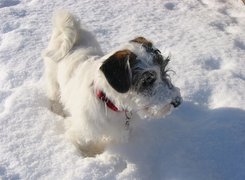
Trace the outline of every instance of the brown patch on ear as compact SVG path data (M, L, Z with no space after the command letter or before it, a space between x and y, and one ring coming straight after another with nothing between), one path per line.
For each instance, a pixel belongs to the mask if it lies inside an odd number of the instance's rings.
M149 41L143 37L138 37L134 39L129 42L133 42L141 44L144 46L148 47L152 47L153 46L152 42Z
M111 55L115 58L113 59L122 60L126 58L127 58L128 55L130 61L131 60L135 60L137 56L132 52L129 50L125 49L126 50L117 51L115 54Z

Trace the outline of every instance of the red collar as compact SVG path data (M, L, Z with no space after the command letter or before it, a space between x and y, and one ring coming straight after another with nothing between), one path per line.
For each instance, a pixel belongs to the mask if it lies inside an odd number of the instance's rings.
M107 107L116 112L121 112L124 110L119 110L119 108L114 105L111 100L107 98L105 93L100 90L97 90L96 92L96 96L104 102L106 102L104 103L108 106Z

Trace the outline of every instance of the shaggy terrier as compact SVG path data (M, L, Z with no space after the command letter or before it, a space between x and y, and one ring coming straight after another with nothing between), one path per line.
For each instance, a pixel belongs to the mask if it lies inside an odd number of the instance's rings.
M79 21L72 15L65 11L59 11L54 15L53 22L53 30L51 39L47 48L43 53L43 57L45 66L46 88L47 94L51 102L51 109L60 114L66 112L66 122L67 134L72 140L82 151L86 155L91 156L103 152L104 147L109 143L123 141L127 139L132 121L145 118L160 118L171 112L172 109L180 105L182 100L179 89L171 83L166 67L170 59L162 56L160 51L149 41L143 37L138 37L128 42L120 49L111 53L104 55L98 43L92 33L81 27ZM61 104L64 109L60 109Z

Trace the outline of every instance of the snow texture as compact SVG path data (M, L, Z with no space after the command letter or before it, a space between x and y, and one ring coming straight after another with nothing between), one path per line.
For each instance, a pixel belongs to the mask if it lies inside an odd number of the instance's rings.
M0 0L0 151L0 179L122 179L203 180L245 180L245 40L245 7L241 0L153 0L121 0L113 1L105 0L101 1L89 0L78 1L74 0L62 1L36 0ZM172 57L170 68L174 70L172 80L180 88L185 101L181 106L165 119L142 121L138 128L133 130L129 142L108 147L105 152L93 158L85 158L79 152L65 137L63 126L65 119L49 111L47 98L45 95L42 74L44 69L40 53L47 46L51 33L51 19L53 11L61 8L69 10L78 16L86 27L93 31L105 52L109 52L123 43L139 35L149 38L166 54L171 53Z

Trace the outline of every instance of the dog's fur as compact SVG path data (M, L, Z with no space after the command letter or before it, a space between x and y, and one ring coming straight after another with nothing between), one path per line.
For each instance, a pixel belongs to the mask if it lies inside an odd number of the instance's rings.
M78 144L81 149L89 155L102 152L103 148L107 143L124 141L128 137L129 129L129 125L128 121L145 117L162 117L169 113L172 109L180 104L181 100L179 89L174 86L168 77L166 67L170 58L164 58L151 42L142 37L135 38L129 42L120 50L104 55L98 43L92 34L83 28L75 17L66 11L59 11L54 15L53 22L53 33L49 44L47 48L43 53L45 68L46 86L47 94L51 102L51 109L59 113L67 112L67 133L74 143ZM104 102L95 95L98 90L104 93L109 100L120 110L116 112L107 107ZM64 107L64 111L59 107L60 103Z

